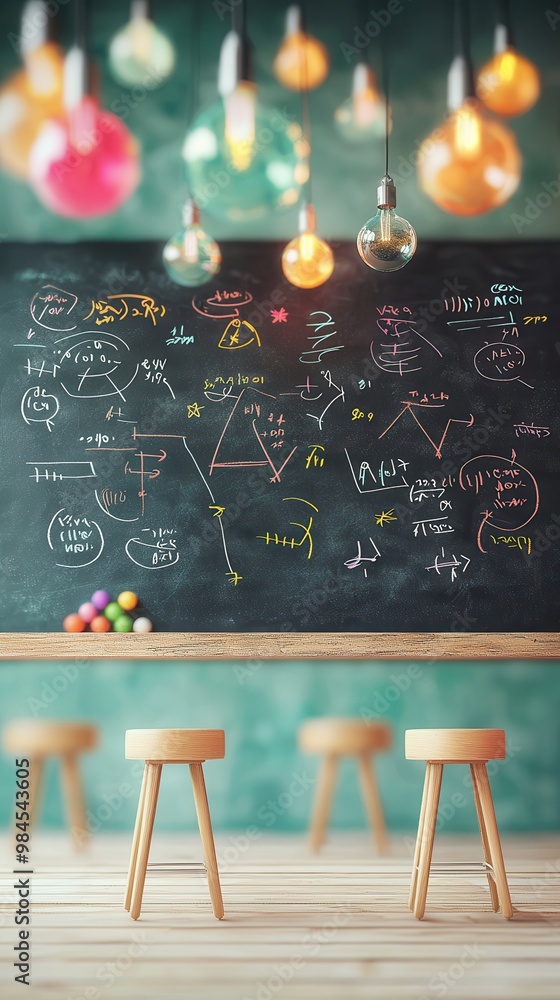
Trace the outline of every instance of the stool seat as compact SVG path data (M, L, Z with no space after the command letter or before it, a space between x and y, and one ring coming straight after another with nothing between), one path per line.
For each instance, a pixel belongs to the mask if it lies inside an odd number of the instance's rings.
M506 758L506 745L505 732L500 729L427 729L423 730L407 730L405 734L405 758L444 763L468 763Z
M95 726L88 723L24 719L13 721L6 726L3 733L4 748L11 753L21 753L31 757L63 756L93 749L97 744L97 731Z
M392 734L390 727L384 722L370 722L349 718L315 718L304 722L299 731L299 740L301 749L308 753L330 753L340 756L353 756L378 750L385 750L391 746Z
M142 759L146 761L160 761L166 763L184 763L225 758L225 734L223 730L205 729L137 729L125 731L125 757L129 759Z

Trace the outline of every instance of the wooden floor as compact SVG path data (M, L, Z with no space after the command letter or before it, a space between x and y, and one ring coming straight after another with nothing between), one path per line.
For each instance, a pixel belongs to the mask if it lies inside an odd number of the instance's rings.
M490 910L486 878L479 864L479 838L438 836L425 920L418 923L406 908L412 847L409 837L393 838L390 854L379 860L365 835L334 836L318 859L310 856L303 839L264 835L252 843L235 834L216 837L226 914L222 923L212 918L197 838L155 835L141 918L136 923L121 909L130 838L98 835L86 855L74 856L65 838L37 836L33 847L32 996L55 1000L161 1000L270 1000L278 996L291 1000L346 1000L370 998L425 1000L445 996L460 1000L558 998L560 990L560 838L504 838L504 850L515 914L510 923ZM4 834L0 880L0 996L5 1000L24 996L11 967L15 937L13 876Z

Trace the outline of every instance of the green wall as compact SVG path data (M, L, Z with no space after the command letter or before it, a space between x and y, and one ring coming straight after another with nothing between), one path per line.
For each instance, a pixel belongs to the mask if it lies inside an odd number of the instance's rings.
M309 716L327 714L378 717L392 723L395 739L394 751L379 759L378 776L389 825L394 830L412 830L417 820L423 777L423 764L404 760L404 729L420 727L504 727L508 737L509 759L496 765L492 780L498 818L503 831L560 829L560 733L558 725L560 674L557 663L472 663L240 662L236 664L205 662L4 663L0 665L0 725L19 716L90 719L101 727L100 749L83 759L89 809L106 830L132 830L139 780L138 763L124 760L124 730L138 727L223 727L226 731L226 759L205 766L215 828L244 830L253 824L264 831L303 831L308 820L313 783L296 798L288 791L295 775L314 777L316 760L302 757L296 746L296 733L301 722ZM195 821L187 769L170 766L165 770L158 816L159 829L193 829ZM465 767L448 767L441 798L446 831L474 830L476 821ZM354 770L344 766L333 813L334 827L363 827L364 820ZM13 760L0 756L0 823L7 824L13 798ZM51 771L43 814L47 825L60 826L62 819L58 789ZM457 806L451 803L455 792L464 797ZM118 791L123 784L130 786L124 798Z
M380 37L387 41L392 54L392 101L394 117L390 166L398 182L399 212L412 221L420 238L552 238L560 233L560 198L556 197L547 209L533 209L534 220L517 231L511 215L524 215L528 203L544 192L542 185L558 179L560 164L560 139L558 129L560 23L551 26L545 12L559 9L551 0L512 0L518 43L523 52L537 63L543 74L543 96L533 111L511 123L526 161L522 184L510 202L499 211L474 219L457 219L434 207L420 191L411 164L419 142L445 117L446 73L449 65L452 11L451 0L402 0L401 9L373 43L373 58L378 66ZM175 76L158 91L127 92L111 80L104 65L108 39L127 20L128 0L93 0L93 48L102 70L102 95L106 107L126 108L126 122L142 142L144 178L135 196L113 217L76 223L55 218L41 207L26 186L0 175L0 231L10 239L167 238L177 229L180 203L186 192L180 151L188 119L191 95L191 0L156 0L157 21L173 38L180 52ZM355 147L345 146L334 131L331 118L336 107L350 94L350 68L341 50L341 43L353 43L355 27L364 23L363 9L387 10L386 0L368 4L338 0L307 0L309 28L327 44L332 58L332 73L324 85L311 94L314 179L314 194L321 233L330 238L352 238L373 211L376 186L383 166L381 143ZM299 113L299 98L278 85L270 72L272 61L282 35L285 4L248 0L249 32L255 47L256 74L264 103ZM206 106L216 99L216 66L220 43L230 24L222 0L197 0L201 19L201 103ZM220 238L290 238L296 230L296 210L279 218L242 227L207 220L207 228ZM472 0L473 51L478 67L491 55L494 3ZM0 75L16 68L17 58L7 41L7 34L18 30L20 3L0 4ZM66 23L71 21L72 5L68 0L60 5Z

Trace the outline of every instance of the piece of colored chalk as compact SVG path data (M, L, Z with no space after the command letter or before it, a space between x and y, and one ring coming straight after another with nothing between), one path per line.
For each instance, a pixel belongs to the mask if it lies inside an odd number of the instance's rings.
M104 590L98 590L92 595L91 602L97 609L101 611L108 605L111 600L110 594Z
M94 604L90 602L85 602L79 607L78 614L82 620L86 623L90 623L98 615L98 611Z
M133 625L133 621L129 615L120 614L122 615L116 619L113 624L114 631L117 632L126 633L132 631Z
M144 633L151 632L153 628L152 622L146 617L140 617L133 621L133 631L139 633Z
M108 632L111 628L111 622L103 615L98 615L91 621L90 626L91 631L101 633Z
M137 606L138 602L138 596L134 592L128 591L124 591L119 595L117 600L119 605L125 610L128 611L133 609Z
M104 609L104 615L109 621L114 622L122 615L122 610L120 606L117 602L109 602Z
M86 626L85 621L77 614L68 614L63 621L63 627L66 632L75 633L83 632Z

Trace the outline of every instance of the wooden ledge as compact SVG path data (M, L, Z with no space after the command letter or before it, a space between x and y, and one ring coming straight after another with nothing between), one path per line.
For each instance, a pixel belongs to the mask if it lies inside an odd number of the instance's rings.
M309 633L270 632L266 633L191 633L164 632L145 634L72 634L50 632L46 633L0 633L0 659L75 659L179 659L248 659L252 660L331 659L409 659L413 660L498 659L560 659L560 633L535 632L521 633L397 633L393 632Z

